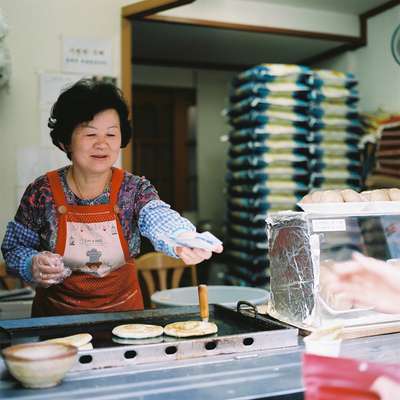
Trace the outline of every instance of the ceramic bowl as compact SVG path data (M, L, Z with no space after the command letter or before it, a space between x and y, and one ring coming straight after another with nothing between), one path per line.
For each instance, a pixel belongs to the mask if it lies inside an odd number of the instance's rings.
M76 360L78 349L74 346L65 344L53 343L26 343L24 344L15 345L5 348L2 352L4 359L10 373L24 386L30 388L45 388L57 385L63 378L72 366Z

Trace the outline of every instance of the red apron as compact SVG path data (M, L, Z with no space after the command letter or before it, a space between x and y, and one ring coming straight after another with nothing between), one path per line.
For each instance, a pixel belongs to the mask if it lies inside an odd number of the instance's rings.
M63 256L64 264L72 269L73 273L61 283L47 288L37 287L32 309L32 316L36 317L97 312L126 311L143 309L143 300L133 259L129 259L128 243L124 237L118 214L117 198L124 174L122 169L113 168L110 197L109 204L88 206L68 205L57 170L47 174L58 213L58 231L55 252Z

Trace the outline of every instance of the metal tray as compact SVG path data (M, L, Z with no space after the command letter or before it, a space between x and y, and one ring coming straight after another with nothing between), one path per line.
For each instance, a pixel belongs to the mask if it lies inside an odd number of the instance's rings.
M199 319L199 306L169 308L165 309L117 313L86 314L66 316L0 321L0 346L3 348L9 345L25 342L33 342L85 332L90 333L93 337L92 343L95 349L79 352L78 360L72 371L121 366L178 359L183 359L213 355L245 352L292 346L297 346L297 329L286 327L278 322L259 317L246 311L236 311L220 305L209 305L210 320L218 325L218 334L210 336L195 338L176 339L164 335L160 338L160 342L156 343L152 340L136 341L119 341L111 332L115 326L128 323L144 323L164 326L172 322Z

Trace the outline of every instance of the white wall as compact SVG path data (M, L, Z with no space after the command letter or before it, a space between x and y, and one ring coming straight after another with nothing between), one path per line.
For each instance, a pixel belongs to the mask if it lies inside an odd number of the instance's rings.
M391 53L390 43L393 32L400 23L400 6L398 6L368 20L368 45L354 52L355 64L355 72L360 82L360 93L361 95L360 108L367 112L373 111L378 108L382 108L390 112L400 113L400 65L397 64Z
M388 112L396 113L400 113L400 65L396 63L391 52L391 37L394 31L400 22L400 6L388 10L383 13L368 19L368 45L356 50L315 65L322 68L330 68L342 71L349 71L354 72L359 81L360 103L360 110L364 112L372 112L380 108Z
M128 0L13 0L0 0L0 8L10 27L10 31L6 39L12 58L12 76L9 90L0 90L0 146L1 150L0 167L1 195L0 206L0 238L2 238L8 221L13 217L17 207L17 194L20 189L17 185L17 151L28 146L40 147L40 128L38 100L38 74L42 71L60 72L61 64L61 36L112 39L114 52L113 67L115 75L119 76L120 66L120 12L121 6L135 2ZM43 154L53 156L57 150L49 149Z

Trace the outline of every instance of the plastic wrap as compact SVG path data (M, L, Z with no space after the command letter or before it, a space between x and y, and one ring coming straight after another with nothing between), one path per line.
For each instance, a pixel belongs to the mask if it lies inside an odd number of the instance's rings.
M288 213L277 214L271 217L267 218L267 230L269 249L271 279L270 283L271 293L271 305L273 313L281 316L284 320L301 323L309 317L314 307L314 275L311 250L310 245L310 237L305 213L288 212Z

